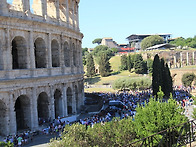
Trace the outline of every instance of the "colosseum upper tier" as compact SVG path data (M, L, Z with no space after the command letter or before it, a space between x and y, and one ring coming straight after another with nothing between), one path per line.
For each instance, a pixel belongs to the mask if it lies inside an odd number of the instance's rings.
M12 134L25 129L29 129L33 130L37 129L42 122L51 119L57 118L58 116L63 117L69 116L80 112L81 105L83 105L84 92L83 83L83 72L81 44L83 36L79 29L78 8L79 0L34 0L31 8L30 0L13 0L12 4L10 4L5 0L1 0L0 7L0 135Z

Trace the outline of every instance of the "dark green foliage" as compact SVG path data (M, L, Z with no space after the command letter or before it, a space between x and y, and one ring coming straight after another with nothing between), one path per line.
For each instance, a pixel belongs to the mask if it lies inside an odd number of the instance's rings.
M196 36L193 37L195 38L188 37L190 38L185 39L183 38L179 38L175 40L170 42L170 44L173 44L177 46L182 46L180 47L186 46L194 48L196 48Z
M89 146L105 147L124 146L131 143L135 138L136 136L133 125L132 119L125 119L121 120L118 118L116 118L111 121L106 123L103 126L101 123L95 124L93 128L89 127L86 131L86 127L83 125L75 124L71 126L67 126L66 125L65 130L67 133L64 132L61 140L53 140L53 142L49 145L52 147L64 147L68 146L77 147L91 147Z
M145 89L150 87L151 85L151 81L150 79L146 77L147 78L140 78L136 79L130 78L123 78L115 80L112 86L113 89L120 90L129 89L133 90L140 89Z
M153 35L148 37L147 37L143 39L141 43L141 47L142 49L146 49L147 48L155 45L164 43L164 39L161 37L157 35Z
M14 144L10 142L6 143L4 142L0 142L0 147L14 147Z
M91 42L94 44L97 43L98 45L101 44L102 40L102 38L97 38Z
M193 73L185 73L184 75L183 73L182 79L181 79L183 84L185 87L190 86L191 86L193 81L195 78L195 74Z
M100 75L103 77L105 77L109 75L111 71L111 67L109 62L109 58L106 52L101 52L98 60L99 68Z
M88 54L87 59L87 65L86 63L87 67L87 74L85 74L89 77L93 77L95 74L95 69L94 60L92 54Z
M114 55L113 51L106 46L104 45L98 45L100 46L96 46L93 51L94 52L92 52L94 56L99 57L101 56L102 52L106 52L109 58L113 56Z
M156 101L156 100L151 98L147 106L146 104L145 107L137 107L136 110L137 111L134 122L133 121L137 136L138 135L139 138L143 138L151 135L161 131L177 125L185 122L189 120L183 115L182 114L182 109L178 106L176 101L172 99L169 99L168 102L162 102Z
M83 65L86 65L86 56L89 54L88 49L89 48L82 48L82 55Z
M126 55L122 55L121 58L121 68L120 66L121 70L127 70L127 56Z
M133 67L133 57L129 54L127 57L127 68L129 71L130 73L131 71L131 70Z
M151 72L152 74L153 68L153 60L151 59L147 59L147 68L150 74Z
M146 73L146 66L145 62L144 62L141 54L136 54L134 58L134 66L133 66L135 70L134 69L135 73L140 74L142 74Z

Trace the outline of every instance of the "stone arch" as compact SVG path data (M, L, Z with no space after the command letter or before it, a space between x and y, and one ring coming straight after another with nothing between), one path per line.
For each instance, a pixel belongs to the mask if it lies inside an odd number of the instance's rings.
M47 65L46 58L46 46L45 41L41 38L37 38L34 43L34 47L35 51L34 49L35 57L35 62L36 68L46 68L46 63Z
M55 110L55 118L58 118L58 116L62 117L63 115L63 105L62 92L58 89L56 89L54 94L54 98Z
M29 97L25 95L23 95L19 96L16 100L15 105L16 121L17 126L17 130L26 129L30 128L31 124L31 116L30 101Z
M76 84L74 87L75 96L76 102L76 111L78 114L80 110L79 101L78 88Z
M72 91L70 87L68 87L67 90L67 109L68 115L73 113L73 109L72 105L73 101L72 98L73 98Z
M52 59L52 67L59 67L60 66L59 51L59 45L57 41L56 40L52 40L51 45Z
M5 129L7 125L7 123L6 118L8 114L7 115L7 110L6 105L1 99L0 101L0 123L1 121L0 126L0 136L3 135L1 136L7 135L5 131Z
M70 67L70 51L68 42L64 42L64 51L63 49L64 53L64 63L66 67Z
M77 54L76 50L77 52L76 47L74 43L72 44L73 56L73 65L76 66L77 64Z
M15 69L26 69L27 67L27 46L26 42L24 38L20 36L15 37L12 41L12 68Z
M42 121L47 121L49 117L49 99L47 93L43 92L39 94L37 101L37 105L38 119L39 125L40 125L44 122Z

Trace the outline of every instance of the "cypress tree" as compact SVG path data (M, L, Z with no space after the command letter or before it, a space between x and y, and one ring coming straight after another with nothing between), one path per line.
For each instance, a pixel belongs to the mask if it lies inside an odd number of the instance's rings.
M135 73L139 74L143 74L145 70L144 67L144 62L141 54L137 54L135 58L134 66L135 70Z
M130 72L133 67L133 63L132 56L129 54L127 58L127 68L129 71Z
M160 81L161 77L160 72L161 74L161 66L158 54L156 54L154 58L153 64L152 75L152 83L153 95L156 95L157 97L157 93L159 90L159 86L161 86Z
M100 55L99 60L99 71L101 76L104 77L108 76L110 74L111 68L109 61L109 57L108 57L106 52L102 52Z
M92 54L88 54L87 59L87 64L86 62L87 68L87 76L89 77L93 77L96 73L95 74L95 69L94 60Z
M170 93L174 92L173 91L173 83L170 71L167 63L166 63L165 67L165 71L167 79L166 82L167 80L167 90L165 94L168 98L170 95Z

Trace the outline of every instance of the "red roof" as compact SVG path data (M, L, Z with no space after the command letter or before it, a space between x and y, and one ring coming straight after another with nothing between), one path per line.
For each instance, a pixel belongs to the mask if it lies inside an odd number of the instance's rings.
M121 50L127 51L131 50L132 51L136 49L133 47L131 48L121 48Z

